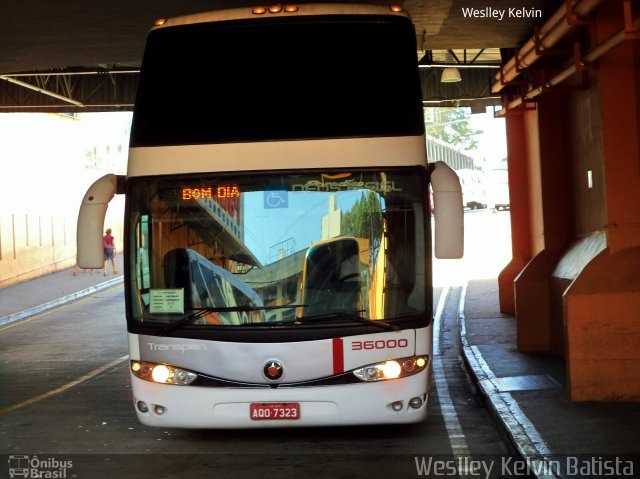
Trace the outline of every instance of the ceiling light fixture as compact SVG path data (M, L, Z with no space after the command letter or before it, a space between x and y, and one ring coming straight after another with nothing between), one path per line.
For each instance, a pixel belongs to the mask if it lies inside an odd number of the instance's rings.
M445 83L461 82L461 77L460 73L458 69L454 67L448 67L443 69L440 82Z

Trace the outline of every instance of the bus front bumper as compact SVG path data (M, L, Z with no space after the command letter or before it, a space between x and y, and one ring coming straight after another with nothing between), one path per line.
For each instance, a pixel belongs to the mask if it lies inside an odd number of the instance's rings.
M156 427L197 428L213 429L220 428L260 428L417 423L426 420L430 375L430 367L416 375L393 380L334 386L263 388L216 388L157 384L131 376L134 407L139 420L145 425ZM252 405L292 405L297 411L287 419L269 419L257 416Z

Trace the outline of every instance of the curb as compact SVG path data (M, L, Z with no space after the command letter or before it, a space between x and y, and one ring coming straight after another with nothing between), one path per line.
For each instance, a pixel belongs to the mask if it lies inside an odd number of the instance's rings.
M118 277L85 289L28 309L2 317L0 319L0 327L15 323L36 315L82 298L124 282L124 276Z
M477 346L471 346L467 338L466 329L466 321L464 310L467 288L466 283L461 289L458 316L457 314L463 361L468 372L475 384L496 423L500 425L513 446L516 452L528 465L533 475L539 479L557 479L559 471L554 471L550 464L552 454L544 440L522 411L513 397L509 392L502 392L497 384L493 381L496 377L482 356Z

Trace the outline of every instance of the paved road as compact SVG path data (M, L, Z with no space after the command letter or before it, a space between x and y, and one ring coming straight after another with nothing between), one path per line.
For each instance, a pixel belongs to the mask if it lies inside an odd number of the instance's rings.
M3 352L0 373L3 392L0 396L0 445L5 457L12 456L14 466L21 455L44 460L72 461L66 477L88 478L101 477L211 477L230 478L269 477L279 478L320 477L425 477L419 467L431 458L448 459L466 456L485 457L510 453L486 411L482 407L460 363L456 320L460 290L456 276L466 271L458 263L441 263L435 275L437 285L448 282L455 286L449 289L436 288L434 303L437 314L434 366L435 378L429 405L429 418L425 423L408 426L321 428L266 430L206 431L147 428L138 423L134 413L129 385L123 287L119 285L78 301L0 329L0 348ZM475 214L471 224L487 222ZM0 474L6 473L0 464Z
M111 289L5 329L0 333L0 349L4 352L0 377L4 392L0 400L2 411L2 450L9 454L49 457L75 461L76 478L95 477L99 470L107 477L141 477L152 472L157 477L174 477L174 472L185 470L189 478L213 473L215 477L321 477L418 477L414 458L459 452L460 432L464 433L469 453L500 454L506 450L485 410L481 409L459 363L453 328L457 299L451 295L442 316L438 381L429 405L430 417L426 423L406 427L364 427L254 431L195 431L146 428L137 422L130 399L122 285ZM450 429L450 423L459 421L460 430ZM447 377L443 383L441 373Z

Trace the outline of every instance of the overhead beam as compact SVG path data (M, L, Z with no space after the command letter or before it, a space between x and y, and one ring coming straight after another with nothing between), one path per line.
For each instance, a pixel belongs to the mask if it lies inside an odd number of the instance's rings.
M81 112L132 111L135 101L139 70L130 69L104 70L95 69L72 71L67 70L19 73L0 76L0 104L0 112ZM436 106L447 106L454 105L467 106L480 104L478 100L487 105L500 105L500 99L490 91L491 80L495 74L495 65L474 63L456 64L456 68L464 68L461 82L454 84L444 84L440 82L440 69L446 65L420 63L420 78L425 105Z
M125 70L95 70L34 72L0 75L0 99L0 112L87 112L110 111L129 111L133 109L139 72L136 68Z
M84 107L83 103L66 96L60 94L31 84L17 79L9 76L0 75L0 79L14 84L49 96L53 98L67 102L80 107Z
M495 69L490 67L480 68L471 68L461 71L461 81L453 83L441 83L441 68L419 68L422 97L424 104L430 106L441 106L460 105L468 106L472 104L477 104L478 100L482 100L488 105L501 105L501 100L499 96L491 93L491 81L495 73Z

